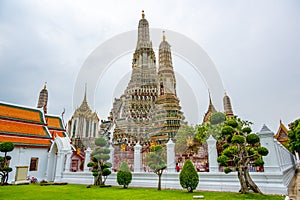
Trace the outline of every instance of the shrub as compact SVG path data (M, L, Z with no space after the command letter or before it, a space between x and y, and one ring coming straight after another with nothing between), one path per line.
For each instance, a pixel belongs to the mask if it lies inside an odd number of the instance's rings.
M237 121L233 119L229 119L229 121L228 119L226 123L229 127L230 126L234 128L236 128L238 126L238 122Z
M246 141L250 144L254 145L255 144L259 142L260 140L260 138L255 134L251 134L247 135Z
M131 182L132 178L132 174L127 163L127 162L123 161L121 165L118 172L117 173L117 182L119 185L123 185L123 188L128 188L128 186Z
M233 142L231 143L243 144L245 142L245 138L243 136L239 135L234 135L236 136L233 136L231 141Z
M257 150L260 155L264 156L268 155L268 149L264 147L258 147L258 149Z
M188 159L189 160L186 160L183 167L181 172L180 173L179 177L181 186L184 188L185 188L189 191L187 192L193 192L193 190L195 190L199 182L199 177L192 162Z

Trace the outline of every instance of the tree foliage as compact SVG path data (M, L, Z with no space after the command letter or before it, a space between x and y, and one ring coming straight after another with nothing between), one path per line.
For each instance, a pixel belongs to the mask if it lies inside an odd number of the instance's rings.
M240 193L248 193L250 189L257 193L261 193L260 189L259 189L250 176L248 168L250 162L252 162L257 166L263 166L264 163L261 156L265 156L268 154L268 150L264 147L260 147L260 138L255 134L251 133L250 122L244 121L237 118L232 119L227 119L223 125L221 130L223 142L227 142L221 147L223 147L221 155L219 156L217 160L220 165L225 167L224 172L229 174L235 168L238 172L238 177L241 186ZM234 168L230 168L229 163L232 167L232 163L234 164Z
M176 153L178 154L182 154L188 151L192 151L194 146L195 128L192 126L186 125L182 125L178 131L176 135L175 150Z
M161 190L161 177L163 173L163 172L166 168L166 161L165 163L166 158L166 154L162 146L159 145L155 147L152 152L149 152L146 158L146 162L149 167L153 170L155 174L157 174L159 179L158 182L158 190Z
M213 112L210 118L210 124L213 125L219 124L225 121L226 119L226 115L224 113L220 112L215 112L214 114Z
M110 151L106 146L107 144L105 139L103 138L99 138L95 140L95 143L97 146L91 155L92 155L92 162L90 162L86 165L89 167L92 167L92 174L94 177L94 185L101 186L105 185L105 182L107 178L111 173L112 172L108 169L112 167L112 164L108 162L107 162L110 158L110 154L109 156Z
M4 142L0 144L0 151L4 153L4 156L0 156L0 171L1 181L1 185L6 185L8 180L9 174L12 170L11 166L10 168L9 165L9 160L11 160L11 156L8 156L7 153L13 151L14 147L14 144L11 142Z
M292 152L300 152L300 119L298 119L296 120L290 124L289 123L289 127L290 131L288 132L288 136L290 140L290 145L289 147Z
M125 162L122 162L120 167L117 173L117 181L119 185L123 185L123 188L128 188L128 186L131 182L132 178L132 174L129 167L127 162L123 161Z
M190 192L194 192L192 191L195 190L199 182L199 177L197 171L196 171L194 166L192 162L188 159L185 162L183 167L179 175L179 177L180 183L182 187L187 189L189 193Z

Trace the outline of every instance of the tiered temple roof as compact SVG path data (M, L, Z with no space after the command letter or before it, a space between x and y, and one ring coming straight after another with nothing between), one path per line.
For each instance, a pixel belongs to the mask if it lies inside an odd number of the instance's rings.
M47 126L53 138L53 139L57 136L62 137L66 137L66 131L63 125L62 119L58 116L50 115L45 115L47 123Z
M282 144L287 147L289 142L288 134L288 130L282 122L280 119L280 124L277 132L274 136L275 140L276 139Z
M8 141L13 142L16 146L27 146L46 147L46 148L50 147L52 137L48 129L43 113L38 109L21 106L9 104L8 103L0 102L0 142L4 142Z

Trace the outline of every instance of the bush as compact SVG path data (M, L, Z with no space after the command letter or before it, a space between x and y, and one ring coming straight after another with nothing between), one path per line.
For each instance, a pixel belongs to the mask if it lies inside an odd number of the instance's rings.
M188 159L189 160L186 160L182 169L179 176L181 186L184 188L185 188L189 191L187 192L193 192L193 190L195 190L199 182L199 177L192 162Z
M233 134L235 130L233 130L235 129L230 126L227 126L227 125L223 127L221 131L222 134L225 135L229 135Z
M128 186L131 182L132 178L132 174L127 163L127 162L123 161L121 165L118 172L117 173L117 182L119 185L123 185L124 190L125 189L129 187Z
M245 138L243 136L239 135L234 135L236 136L233 136L231 141L233 142L231 143L243 144L245 142Z
M260 155L264 156L268 155L268 149L264 147L258 147L258 149L257 150Z
M4 142L0 144L0 151L3 152L9 152L13 150L14 148L14 144L11 142Z
M236 128L238 125L237 121L233 119L228 119L230 120L227 120L226 124L229 126L234 127L232 128Z
M247 135L247 138L246 139L248 143L253 145L259 142L260 140L260 138L255 134L251 134Z

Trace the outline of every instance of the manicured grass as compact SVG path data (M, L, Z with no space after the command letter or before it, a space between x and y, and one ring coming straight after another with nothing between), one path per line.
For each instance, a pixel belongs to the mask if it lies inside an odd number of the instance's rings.
M257 199L262 200L270 199L275 200L281 200L285 198L280 196L267 195L251 194L243 195L236 193L215 192L197 191L193 193L189 193L185 190L166 190L158 191L152 188L134 188L122 189L121 187L117 187L101 188L93 186L91 188L87 188L86 185L61 185L41 186L38 184L32 184L30 185L24 185L0 186L0 200L7 199L11 200L16 199L16 200L25 199L49 199L53 200L72 199L86 199L90 200L95 199L142 199L144 200L149 199L153 200L170 199L193 199L193 195L204 195L204 199L215 200L242 200L244 199L253 200Z

